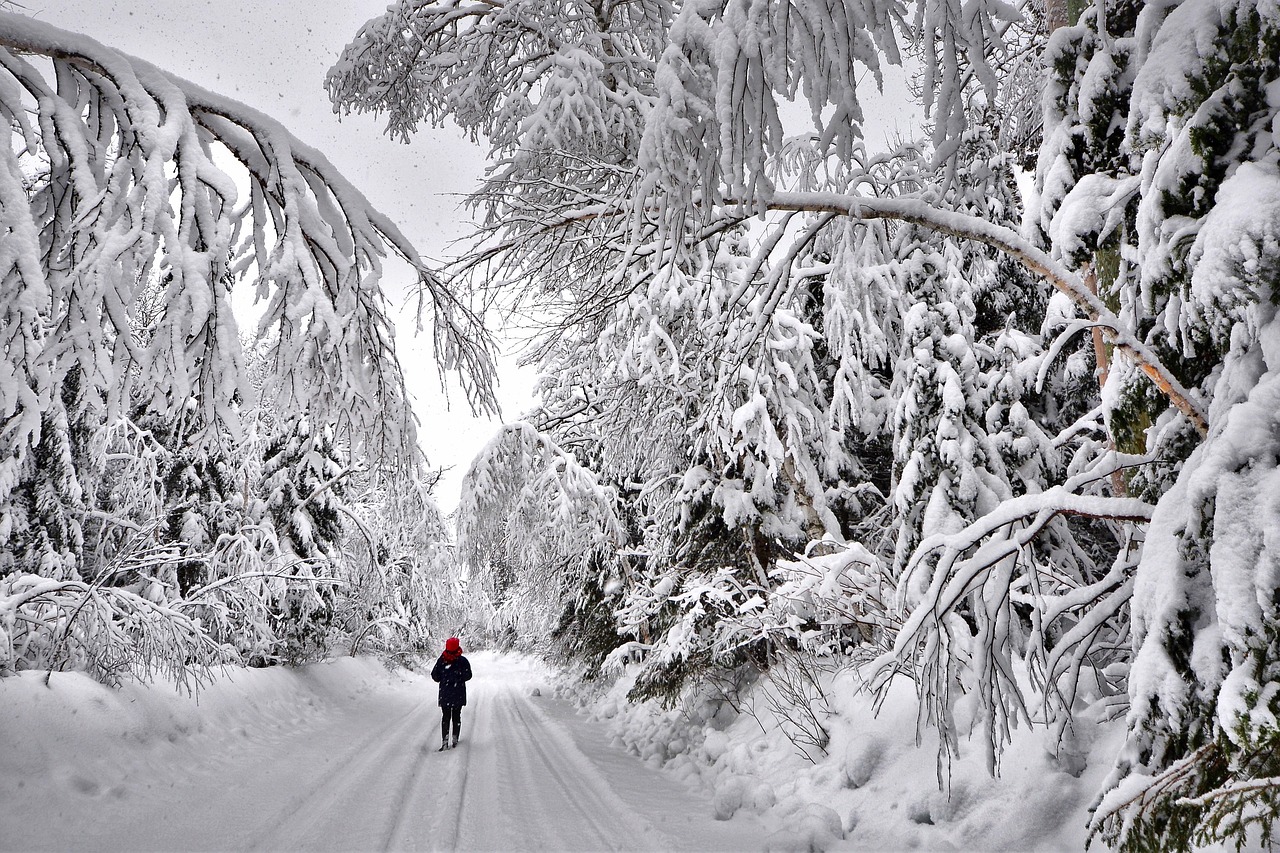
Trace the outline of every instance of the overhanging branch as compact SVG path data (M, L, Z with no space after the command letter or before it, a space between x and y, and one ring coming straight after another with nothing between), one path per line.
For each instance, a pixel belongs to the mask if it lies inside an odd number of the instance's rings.
M836 214L862 220L880 219L907 222L942 233L983 243L1001 251L1044 279L1069 298L1091 320L1106 330L1117 350L1128 356L1171 402L1173 406L1190 420L1202 437L1208 434L1208 419L1203 409L1147 345L1135 336L1086 284L1083 280L1012 230L971 215L939 209L915 199L882 199L827 192L778 192L763 199L762 206L769 210Z

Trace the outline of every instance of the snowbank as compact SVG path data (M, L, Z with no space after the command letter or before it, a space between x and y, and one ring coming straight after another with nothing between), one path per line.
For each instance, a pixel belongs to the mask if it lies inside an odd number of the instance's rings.
M280 741L336 705L347 704L375 691L402 689L421 678L410 673L393 674L374 658L344 658L296 669L259 669L227 668L193 697L163 685L127 683L118 689L108 688L79 673L26 672L0 681L0 849L27 850L55 847L47 828L58 825L58 838L79 837L90 847L99 839L93 816L104 808L129 811L135 803L156 802L156 791L195 785L242 757ZM163 822L182 818L174 815L139 815L139 820Z
M617 740L652 766L664 768L692 784L713 790L715 816L726 820L743 811L759 814L775 830L765 843L766 850L1084 850L1090 808L1123 737L1123 720L1109 723L1080 714L1081 727L1069 745L1054 756L1052 736L1042 728L1017 730L994 778L987 771L982 743L962 741L960 758L940 772L949 774L949 793L938 788L937 743L929 729L918 746L916 738L917 699L909 682L896 683L877 716L867 695L858 691L855 671L825 677L823 688L831 714L817 715L831 737L824 752L811 744L803 748L787 737L806 721L780 719L770 708L767 679L742 692L735 702L702 696L665 711L655 701L633 706L624 700L631 679L623 678L603 695L583 702L593 715L610 721Z

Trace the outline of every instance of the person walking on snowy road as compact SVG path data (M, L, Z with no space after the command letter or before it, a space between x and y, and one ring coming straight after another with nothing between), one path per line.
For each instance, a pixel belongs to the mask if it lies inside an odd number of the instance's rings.
M466 681L471 679L472 673L469 661L463 656L459 639L451 636L446 642L444 650L432 669L431 678L439 684L439 703L442 713L441 733L442 739L440 751L457 746L460 732L461 708L467 704L466 693ZM449 731L452 724L452 738L450 742Z

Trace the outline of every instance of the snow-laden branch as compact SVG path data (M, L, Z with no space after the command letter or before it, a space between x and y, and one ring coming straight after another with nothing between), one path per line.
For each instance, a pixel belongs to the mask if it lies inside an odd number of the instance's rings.
M1110 621L1133 593L1132 561L1121 555L1106 576L1091 585L1038 565L1031 547L1060 515L1071 515L1148 523L1155 508L1141 500L1076 494L1061 485L1042 492L1009 499L957 532L929 535L917 546L897 584L899 605L909 610L891 648L876 661L877 681L883 688L898 670L910 670L923 683L946 746L955 741L948 710L959 657L968 657L977 680L979 716L987 731L988 760L992 762L1014 716L1029 716L1023 687L1013 675L1012 663L1016 645L1011 631L1013 603L1029 605L1033 631L1025 647L1030 658L1041 663L1046 705L1056 700L1066 712L1059 727L1060 737L1071 708L1080 670L1105 635ZM1069 612L1076 617L1050 644L1048 627Z
M0 110L13 126L12 141L0 156L0 221L6 236L0 262L5 368L0 387L0 411L6 419L0 499L12 488L16 470L63 384L78 381L90 411L109 419L140 404L210 436L239 435L241 411L256 395L247 378L231 291L248 277L263 311L257 334L270 344L267 398L284 412L311 410L336 423L359 446L378 456L414 454L413 419L394 347L394 330L380 285L383 256L392 251L410 264L431 311L439 368L459 370L474 405L491 408L493 369L487 339L477 321L424 264L408 241L324 158L267 116L98 43L16 14L0 12ZM223 171L224 152L244 167L238 176Z
M1063 514L1149 523L1154 507L1138 499L1073 494L1059 485L1042 493L1025 495L1007 500L957 533L931 535L922 541L909 561L898 586L906 589L913 575L930 555L941 552L930 587L905 622L895 645L895 653L901 656L908 652L926 620L958 605L963 597L978 586L985 573L1002 560L1016 555L1034 539L1054 517ZM1031 518L1017 534L999 538L996 533Z
M1161 360L1157 353L1128 327L1077 274L1009 228L995 224L980 217L942 208L916 198L880 198L832 192L773 191L748 204L731 203L716 208L715 216L704 210L703 229L689 238L695 242L721 233L727 226L743 221L749 214L769 211L817 213L849 217L860 220L890 220L910 223L940 233L989 245L1017 262L1067 296L1087 318L1085 326L1104 328L1117 350L1127 355L1202 435L1207 435L1208 419L1204 407ZM625 235L620 220L628 215L647 219L662 212L650 202L628 212L610 201L585 206L541 212L542 220L529 222L530 228L485 247L460 263L462 271L476 269L507 253L518 253L519 246L561 231L600 221L618 222L616 235L620 240ZM628 246L625 260L634 263L650 258L657 250L648 244Z
M158 674L167 676L179 686L194 687L207 666L234 660L233 650L216 642L199 622L168 604L158 603L128 590L102 587L81 581L49 579L27 574L16 574L0 580L0 675L23 669L83 669L104 683L115 684L127 676L147 680Z
M1004 253L1047 281L1070 299L1090 320L1106 329L1117 349L1132 359L1179 411L1187 417L1202 436L1207 435L1208 419L1203 407L1168 369L1153 350L1133 333L1078 276L1068 270L1059 262L1010 229L967 214L941 209L918 199L900 198L876 198L831 192L797 192L774 191L759 204L766 210L834 213L862 220L883 219L912 223L945 234L986 244Z

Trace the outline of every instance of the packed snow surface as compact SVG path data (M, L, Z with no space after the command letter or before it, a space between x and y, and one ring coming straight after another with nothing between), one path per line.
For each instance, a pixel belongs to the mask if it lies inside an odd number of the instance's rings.
M732 850L759 849L765 833L753 814L716 822L710 797L641 762L612 742L602 723L593 723L547 689L547 673L526 659L481 652L469 656L474 669L459 748L440 753L436 686L421 674L388 672L375 661L349 658L295 670L229 670L191 698L161 687L106 688L79 674L30 672L0 682L0 850Z
M905 681L890 691L877 717L852 668L821 676L828 711L819 714L831 738L825 750L802 749L787 736L797 720L775 714L774 686L765 678L732 702L697 693L670 708L626 702L629 674L610 686L579 684L524 656L476 652L458 749L440 752L437 686L421 673L387 670L375 660L346 658L295 669L227 669L192 698L162 685L107 688L78 673L26 673L0 681L0 851L296 850L641 851L726 850L780 853L849 850L1084 850L1090 806L1114 758L1124 727L1092 716L1057 749L1045 729L1018 729L996 778L987 773L982 744L963 739L945 791L938 789L935 742L916 743L915 690Z

